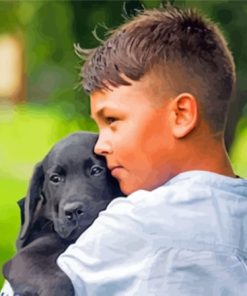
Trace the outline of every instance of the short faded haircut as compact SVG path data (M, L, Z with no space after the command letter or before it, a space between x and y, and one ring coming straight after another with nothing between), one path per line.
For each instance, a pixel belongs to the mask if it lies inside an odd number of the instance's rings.
M150 72L157 73L161 84L167 84L167 77L169 77L169 83L175 95L184 92L190 93L195 96L198 102L203 116L207 121L214 132L224 131L230 101L235 83L235 68L232 55L221 32L215 24L201 15L195 9L180 9L173 7L159 9L145 10L126 22L117 29L110 32L110 36L97 48L90 50L84 50L79 47L75 51L86 59L81 71L82 84L86 92L91 93L98 90L109 90L109 85L116 87L123 85L130 85L130 82L125 80L123 74L132 80L137 81Z

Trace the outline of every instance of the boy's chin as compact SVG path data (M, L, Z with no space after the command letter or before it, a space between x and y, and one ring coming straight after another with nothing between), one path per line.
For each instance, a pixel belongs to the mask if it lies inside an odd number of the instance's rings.
M161 179L156 178L158 179L154 180L145 180L145 182L140 182L140 180L138 180L135 183L133 179L132 182L126 182L122 180L119 180L119 185L122 192L127 196L139 190L142 190L151 191L157 188L162 185L167 181L165 178ZM151 182L152 181L154 182Z
M144 189L140 184L128 183L124 183L126 182L119 181L119 185L121 190L124 194L125 195L127 196L139 190Z
M132 188L134 187L129 185L131 184L127 184L124 182L119 181L119 185L121 190L123 194L127 196L134 192L138 190L139 189Z

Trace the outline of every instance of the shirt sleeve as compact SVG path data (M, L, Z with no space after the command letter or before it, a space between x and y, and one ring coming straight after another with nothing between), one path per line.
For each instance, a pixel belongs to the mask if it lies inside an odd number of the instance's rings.
M137 281L137 276L142 278L144 267L147 263L150 244L149 240L145 238L145 233L142 228L142 223L139 222L133 212L135 205L129 198L117 198L108 206L107 210L100 213L98 218L94 222L79 238L76 243L72 245L59 257L57 262L60 268L68 275L72 282L75 290L75 295L109 295L120 295L118 291L122 291L124 295L128 295L128 289L133 290L133 286Z
M13 296L14 294L11 286L7 280L6 281L5 279L4 284L1 291L0 290L0 295L3 296Z

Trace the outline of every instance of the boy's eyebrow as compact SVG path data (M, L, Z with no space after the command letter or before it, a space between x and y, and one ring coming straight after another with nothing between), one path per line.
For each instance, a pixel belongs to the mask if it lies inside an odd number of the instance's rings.
M96 118L100 118L104 117L104 114L106 111L107 110L111 112L118 112L119 114L120 110L119 109L113 106L105 106L101 108L96 112L95 112L94 116L93 114L90 114L90 118L92 118L95 122L96 120Z
M96 117L102 117L103 113L104 113L105 107L103 107L100 109L95 113ZM95 116L91 115L93 114L91 112L90 117L91 119L95 120Z

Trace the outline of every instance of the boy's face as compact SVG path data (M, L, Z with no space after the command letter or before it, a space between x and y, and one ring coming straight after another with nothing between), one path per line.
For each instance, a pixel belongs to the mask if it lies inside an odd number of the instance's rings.
M132 81L132 86L121 86L117 88L112 88L112 91L96 91L91 96L91 113L99 128L99 138L95 148L95 152L106 157L108 167L111 171L112 175L118 180L122 191L127 195L139 189L151 190L161 185L171 177L172 171L172 160L174 156L174 139L172 135L169 123L169 116L171 116L169 109L169 99L163 99L157 104L158 89L151 85L147 78L140 81Z

